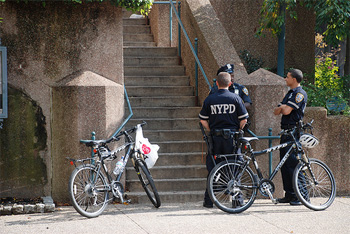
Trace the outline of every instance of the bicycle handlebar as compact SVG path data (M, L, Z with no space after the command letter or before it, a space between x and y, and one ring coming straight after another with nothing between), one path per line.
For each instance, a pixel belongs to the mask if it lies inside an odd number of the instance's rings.
M294 127L290 129L285 129L280 132L279 135L288 134L292 134L296 131L298 130L300 133L300 130L312 130L313 128L312 123L314 122L313 118L310 122L305 124L301 121Z
M119 137L123 135L128 135L126 134L134 132L137 128L137 125L129 129L125 130L121 132L117 135L108 139L104 140L80 140L80 142L86 144L87 146L100 145L101 145L112 142L113 141L117 141L121 139ZM141 126L145 125L147 124L144 120L140 125Z

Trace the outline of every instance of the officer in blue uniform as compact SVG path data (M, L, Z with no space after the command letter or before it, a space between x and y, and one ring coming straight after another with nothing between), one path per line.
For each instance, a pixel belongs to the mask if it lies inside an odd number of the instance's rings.
M200 121L205 128L209 131L213 142L213 155L222 154L228 154L233 153L234 150L233 137L231 133L243 129L247 121L248 113L243 103L241 98L237 95L229 91L228 88L231 83L230 73L222 72L218 74L217 83L218 91L207 97L199 114ZM203 206L209 208L213 207L213 203L210 198L206 188L204 202ZM207 156L206 163L207 169L209 174L215 165L212 160L211 157Z
M274 115L282 115L281 124L281 128L285 130L294 128L297 124L297 123L303 119L306 105L307 101L307 95L300 85L303 78L303 73L297 69L292 69L287 75L285 79L286 85L290 87L289 91L278 106L274 111ZM295 154L292 154L287 160L281 169L283 183L283 187L285 192L285 197L278 199L278 203L289 203L292 205L301 205L294 192L292 181L294 170L298 163L298 161ZM280 143L284 143L292 140L290 136L282 135L281 138ZM289 148L285 148L280 150L280 158L282 159Z
M218 72L217 70L217 75L221 72L226 72L230 74L231 76L231 80L232 84L229 87L229 91L230 91L236 94L241 97L243 101L246 108L250 108L249 107L252 103L251 99L249 95L248 89L244 86L240 84L236 83L234 83L234 65L232 64L227 64L219 68ZM216 88L218 87L214 85L211 90L209 94L215 93L218 89Z

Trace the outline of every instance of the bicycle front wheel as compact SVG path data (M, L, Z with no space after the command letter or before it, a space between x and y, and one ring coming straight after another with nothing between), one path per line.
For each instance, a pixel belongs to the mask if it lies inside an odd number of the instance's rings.
M108 196L108 185L104 176L100 173L98 174L93 165L82 165L75 168L72 173L69 182L69 186L68 188L73 207L74 207L77 212L86 217L91 218L99 216L107 206Z
M321 161L317 159L310 159L309 164L301 163L297 166L294 172L293 178L293 182L294 190L299 200L307 207L315 211L327 209L331 205L335 198L336 194L336 185L334 177L331 171L326 164Z
M135 164L135 168L139 179L148 197L152 203L156 208L159 208L161 204L160 198L153 179L144 161L140 160L137 160Z
M244 211L250 207L253 203L256 197L257 193L257 184L254 178L254 175L252 171L249 167L244 168L240 163L233 161L228 162L224 161L216 165L211 172L208 178L207 185L209 195L214 204L220 209L228 213L239 213Z

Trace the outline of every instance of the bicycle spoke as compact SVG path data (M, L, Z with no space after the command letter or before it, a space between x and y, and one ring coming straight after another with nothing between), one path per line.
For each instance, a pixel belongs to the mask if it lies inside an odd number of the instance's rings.
M332 203L335 197L336 189L335 181L332 173L328 167L324 163L319 160L315 159L310 159L310 162L306 170L304 166L299 165L296 169L294 173L293 180L293 184L296 194L301 202L306 206L311 209L316 210L323 210L329 207Z

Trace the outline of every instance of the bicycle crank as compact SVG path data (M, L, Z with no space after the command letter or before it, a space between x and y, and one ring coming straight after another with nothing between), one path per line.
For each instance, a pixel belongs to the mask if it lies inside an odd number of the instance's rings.
M112 184L112 192L115 197L120 199L121 203L125 203L123 196L123 190L124 192L123 186L120 182L116 181L113 181Z
M266 197L269 197L274 204L277 204L277 198L276 200L273 196L273 192L274 194L275 188L274 184L271 180L265 179L264 179L260 181L260 183L259 190L262 195Z

